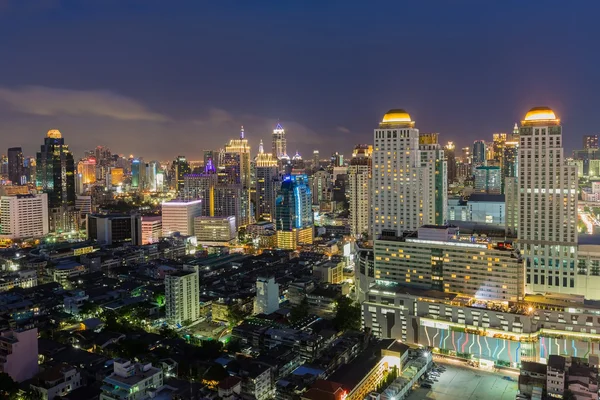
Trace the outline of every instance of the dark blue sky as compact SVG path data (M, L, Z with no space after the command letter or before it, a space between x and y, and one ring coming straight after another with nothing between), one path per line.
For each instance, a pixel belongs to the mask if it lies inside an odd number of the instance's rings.
M354 143L372 142L372 133L383 113L391 108L406 108L423 132L441 132L441 141L455 140L460 147L480 138L490 140L493 132L507 131L534 105L550 105L562 119L568 151L580 147L582 134L598 133L600 81L599 21L600 1L473 1L447 0L430 1L244 0L0 0L0 133L2 149L22 144L26 153L33 155L48 128L59 128L77 154L94 145L107 145L116 152L165 159L181 154L199 160L201 149L221 147L243 124L254 147L261 138L269 145L271 125L279 118L288 131L288 153L298 150L305 155L317 148L325 155L336 149L348 155Z

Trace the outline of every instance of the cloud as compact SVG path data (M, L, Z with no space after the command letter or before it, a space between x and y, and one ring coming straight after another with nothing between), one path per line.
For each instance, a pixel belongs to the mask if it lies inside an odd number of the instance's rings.
M107 90L75 90L52 88L40 86L27 86L16 89L0 88L0 102L5 102L14 110L23 113L44 116L91 116L104 117L118 120L141 121L152 121L159 122L169 120L166 116L150 111L143 105L135 100Z
M339 132L347 134L351 133L350 129L343 126L337 126L336 129Z

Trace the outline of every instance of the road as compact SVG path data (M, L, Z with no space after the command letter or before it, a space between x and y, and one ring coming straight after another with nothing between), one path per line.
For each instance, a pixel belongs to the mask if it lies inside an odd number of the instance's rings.
M428 399L451 400L514 400L518 389L517 379L518 375L512 371L506 371L490 372L468 366L462 362L442 361L435 359L436 364L444 365L447 369L439 378L439 381L435 383L431 389L420 388L414 391L408 396L407 400L421 400ZM512 380L507 380L503 377L508 377Z

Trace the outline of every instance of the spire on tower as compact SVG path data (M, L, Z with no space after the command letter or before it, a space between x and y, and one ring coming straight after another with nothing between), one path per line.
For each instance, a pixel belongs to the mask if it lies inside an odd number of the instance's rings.
M259 153L262 154L264 153L264 150L262 138L260 141L259 148Z
M242 139L244 139L244 130L243 126L241 126L240 137Z

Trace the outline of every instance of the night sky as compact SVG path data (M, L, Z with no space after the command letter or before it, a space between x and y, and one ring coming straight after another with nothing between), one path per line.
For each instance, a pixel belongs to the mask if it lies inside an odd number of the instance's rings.
M227 139L237 136L243 124L255 152L261 138L270 150L270 133L277 118L287 130L290 157L298 149L307 159L315 148L324 156L337 149L348 156L354 144L372 142L373 130L388 108L405 108L422 132L440 132L442 141L455 140L459 146L471 145L474 139L490 140L493 132L510 131L531 106L550 105L562 120L567 150L581 147L581 135L598 133L600 94L600 1L539 1L443 0L435 1L239 0L0 0L0 153L12 146L23 146L26 155L34 155L48 129L58 128L77 155L97 145L107 145L115 152L164 160L182 154L191 159L201 159L201 150L221 148Z

